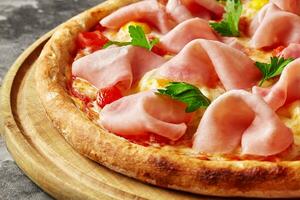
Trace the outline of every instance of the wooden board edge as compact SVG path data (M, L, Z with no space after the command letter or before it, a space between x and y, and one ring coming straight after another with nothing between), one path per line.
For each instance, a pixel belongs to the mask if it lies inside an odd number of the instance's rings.
M12 112L10 99L11 91L15 78L16 75L24 62L36 49L38 47L44 42L45 42L49 39L56 29L56 28L47 33L41 37L27 48L17 59L9 69L9 70L5 76L0 92L0 135L5 136L4 132L5 132L6 121L9 119L13 118L13 114Z

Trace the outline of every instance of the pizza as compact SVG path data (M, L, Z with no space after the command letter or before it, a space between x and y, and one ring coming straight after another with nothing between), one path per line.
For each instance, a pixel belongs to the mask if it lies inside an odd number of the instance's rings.
M143 1L125 0L110 0L71 19L59 27L44 48L36 64L36 80L38 93L49 118L71 146L83 155L115 171L153 185L200 194L219 196L269 197L300 197L300 59L300 2L293 0L229 0L225 1L203 0L147 0Z

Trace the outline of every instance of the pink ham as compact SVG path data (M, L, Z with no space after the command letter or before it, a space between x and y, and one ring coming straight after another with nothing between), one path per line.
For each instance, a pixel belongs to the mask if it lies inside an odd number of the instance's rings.
M133 84L138 80L147 72L163 64L166 61L161 57L143 48L131 46L127 46L125 47L114 47L102 50L97 51L87 56L81 58L77 60L73 63L72 70L73 75L77 76L84 79L88 81L98 88L104 88L114 86L116 86L123 91L130 89Z
M186 45L181 52L163 65L157 70L156 75L175 81L181 81L201 86L206 86L210 87L217 83L219 77L226 90L235 89L244 89L249 88L256 84L260 78L261 74L250 58L240 51L227 45L217 41L206 40L202 39L197 39Z
M180 23L186 20L193 18L193 17L191 13L188 9L182 2L181 0L168 0L168 2L166 8L167 12L172 16L177 23ZM204 18L208 18L209 17L209 13L207 13L208 16Z
M271 2L278 6L280 9L290 12L294 13L299 15L300 13L300 1L298 0L271 0Z
M234 48L243 52L246 54L248 53L248 49L241 44L237 38L233 37L223 37L221 38L221 42L222 42L233 48Z
M290 129L285 126L284 124L270 107L266 103L261 97L242 90L234 90L224 94L218 98L209 106L200 122L199 126L195 135L193 145L193 149L198 152L213 153L231 153L241 146L241 153L245 154L263 156L268 156L277 154L288 148L293 142L293 135Z
M177 53L188 43L195 39L201 38L205 39L214 40L218 40L217 36L214 33L209 25L207 21L199 18L194 18L185 21L181 23L161 38L161 44L160 42L161 47L169 52L173 53Z
M270 3L263 8L251 23L249 30L249 32L252 37L250 43L251 47L256 48L270 47L282 45L286 46L291 43L300 43L300 16L286 11L284 11L279 8L274 4Z
M289 46L284 49L280 54L280 56L286 58L286 59L289 58L299 58L300 56L300 44L292 43L290 44L289 45Z
M153 91L147 91L124 97L104 107L100 114L100 124L106 129L121 136L134 136L143 135L146 133L154 133L169 139L175 141L182 137L185 134L187 127L186 123L190 121L192 115L185 112L186 106L182 103L175 101L170 98L159 95L155 95Z
M163 33L167 32L174 27L175 23L170 19L162 6L155 0L146 0L123 7L104 18L100 22L101 25L108 28L117 29L128 22L133 21L144 21L153 25L157 28Z
M279 80L276 84L269 88L264 88L254 87L253 89L253 93L261 95L264 99L270 106L275 111L286 104L287 104L300 99L300 59L297 59L289 64L283 71Z
M223 12L224 14L224 10L223 6L215 1L209 0L169 0L166 7L168 13L179 23L184 21L193 17L198 17L209 20L213 18L214 16L221 19Z

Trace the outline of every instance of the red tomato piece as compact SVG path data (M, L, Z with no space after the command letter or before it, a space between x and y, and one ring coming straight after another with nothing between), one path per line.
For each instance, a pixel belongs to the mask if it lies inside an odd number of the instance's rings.
M247 31L249 26L249 22L247 18L245 17L241 17L239 23L239 30L245 34L247 34Z
M109 40L99 31L96 31L92 32L87 32L79 33L77 41L78 41L78 45L80 49L90 48L94 51L101 49Z
M273 49L273 54L272 52L273 56L275 56L279 57L281 53L285 48L285 46L278 46L277 48Z
M113 86L113 87L104 88L99 90L97 94L97 104L102 108L108 104L109 104L123 97L121 92L117 87Z
M152 51L154 53L155 53L161 56L164 56L169 53L164 49L156 45L152 48L151 52Z
M102 24L97 24L94 28L93 30L101 31L101 32L105 30L106 28L101 25Z

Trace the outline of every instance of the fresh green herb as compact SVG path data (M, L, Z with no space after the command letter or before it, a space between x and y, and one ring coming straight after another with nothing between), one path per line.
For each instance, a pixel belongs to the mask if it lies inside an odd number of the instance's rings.
M226 12L223 16L223 20L220 22L214 22L210 23L210 25L212 28L223 36L232 36L236 37L240 35L239 28L239 22L243 7L241 1L239 0L227 0L226 3L225 10Z
M112 45L122 46L126 46L131 44L131 42L124 42L112 41L108 41L103 47L103 49L107 48Z
M187 113L196 111L200 108L205 108L209 106L210 102L210 101L207 97L203 95L201 91L196 87L187 83L181 82L170 82L170 84L164 89L158 89L158 91L156 94L169 96L173 99L180 101L186 104L187 106L186 111Z
M131 25L130 27L129 25L129 33L131 38L131 42L125 42L109 41L109 42L105 44L103 48L106 48L112 45L123 46L131 45L136 46L142 47L148 49L150 52L154 46L160 41L158 40L160 39L156 38L150 41L147 38L141 26L135 26Z
M281 74L283 70L288 64L294 60L293 58L284 59L282 56L281 58L275 57L271 57L270 59L270 63L265 63L257 62L255 63L256 65L263 75L263 77L259 84L259 86L263 86L262 85L265 81L269 79L277 76Z

